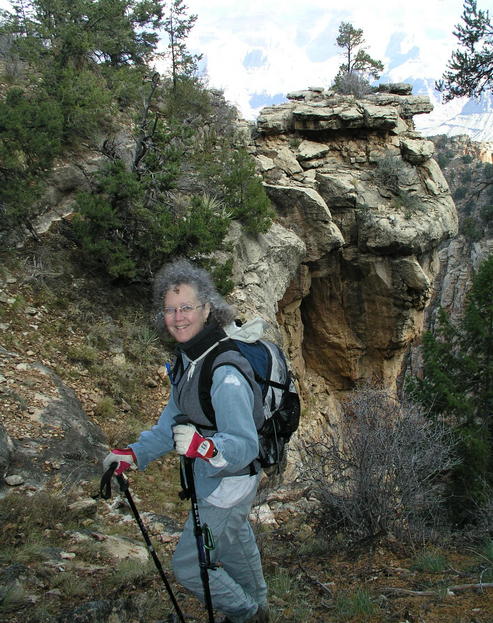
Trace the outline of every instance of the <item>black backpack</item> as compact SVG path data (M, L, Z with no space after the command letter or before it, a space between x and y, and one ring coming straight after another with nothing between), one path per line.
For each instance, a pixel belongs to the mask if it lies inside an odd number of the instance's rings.
M292 435L298 429L300 414L300 399L283 351L275 343L262 339L252 342L246 342L230 338L219 343L217 347L207 355L203 362L199 386L199 397L202 409L211 423L211 428L215 428L215 417L210 398L210 391L212 384L212 368L215 358L221 353L231 350L236 350L248 360L254 372L256 381L261 387L265 420L258 429L259 441L259 453L258 460L261 466L266 469L276 466L280 471L280 465L284 456L285 447Z

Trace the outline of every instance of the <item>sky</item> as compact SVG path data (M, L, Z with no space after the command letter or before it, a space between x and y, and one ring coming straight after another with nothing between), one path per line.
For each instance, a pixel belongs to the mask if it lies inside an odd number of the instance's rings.
M223 90L227 100L236 105L244 118L251 119L256 117L262 106L283 101L287 93L315 86L328 87L343 59L335 42L341 21L346 21L363 30L369 55L385 63L386 71L381 81L401 81L410 77L436 79L441 77L457 41L453 34L454 26L459 23L463 8L463 0L381 0L377 3L360 0L345 0L341 2L325 0L184 0L189 13L197 15L197 21L189 36L188 47L192 52L204 54L201 69L207 73L208 86ZM488 8L489 0L478 0L479 8ZM7 0L0 0L0 7L8 6Z

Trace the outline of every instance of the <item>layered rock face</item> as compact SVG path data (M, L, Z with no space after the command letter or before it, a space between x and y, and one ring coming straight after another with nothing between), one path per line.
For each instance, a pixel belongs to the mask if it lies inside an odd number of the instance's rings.
M335 96L318 89L292 94L288 103L263 110L258 119L252 150L279 219L270 232L256 240L232 233L232 241L236 252L234 301L246 316L255 310L279 326L299 377L307 379L310 371L323 378L329 390L348 390L359 380L381 381L394 388L405 352L422 329L423 311L430 295L430 285L438 267L437 250L441 242L457 234L457 213L446 182L433 157L434 145L414 131L412 116L432 110L428 98L411 96L406 85L387 86L387 92L356 99L351 96Z

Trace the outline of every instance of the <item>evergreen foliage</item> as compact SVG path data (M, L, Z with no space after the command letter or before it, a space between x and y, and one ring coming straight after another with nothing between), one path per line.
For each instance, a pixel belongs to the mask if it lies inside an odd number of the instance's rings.
M340 65L338 73L335 78L333 88L337 91L344 94L352 94L360 97L371 90L369 78L378 79L384 67L382 62L372 58L366 51L364 46L365 42L362 29L355 28L350 22L341 22L339 29L339 34L336 40L337 45L344 50L345 62Z
M443 93L445 101L464 96L476 97L484 92L491 91L493 84L493 28L490 18L489 11L478 9L476 0L465 0L463 6L462 23L457 25L454 33L459 43L459 48L453 52L448 64L448 70L443 74L443 78L436 83L437 90Z
M14 36L14 45L18 55L43 74L48 70L55 71L69 66L79 69L107 64L116 67L124 65L145 65L151 60L158 42L158 30L162 23L162 3L158 0L49 0L22 0L12 3L13 11L5 15L1 31Z
M63 131L63 118L61 107L41 90L30 93L16 86L8 91L4 100L0 102L0 200L0 231L8 231L22 224L30 228L34 210L34 203L43 185L43 180L46 170L50 168L54 160L61 151Z
M0 33L7 54L18 59L26 71L14 77L18 83L0 104L0 178L2 182L0 223L6 232L12 227L27 226L40 211L43 183L54 161L69 147L78 147L82 141L93 148L103 143L104 164L91 178L92 190L79 194L69 237L78 243L81 258L93 269L102 270L113 278L131 280L147 278L172 255L191 255L202 259L222 246L231 218L240 220L251 234L267 230L273 213L253 162L232 131L234 116L228 108L225 115L213 110L209 94L196 75L199 56L188 53L186 40L197 16L188 16L183 0L174 0L166 6L157 0L21 0L13 4L13 11L1 14ZM170 76L161 77L150 65L156 55L159 29L164 29L169 38ZM112 138L123 121L131 130L135 143L130 162ZM204 127L216 136L221 149L204 150ZM227 261L218 273L225 288L231 267ZM207 179L206 171L214 171L213 179Z
M211 105L199 83L189 80L179 81L176 91L170 82L159 92L156 79L151 82L150 91L141 114L133 165L131 171L117 158L96 176L93 191L80 195L78 203L79 216L74 223L74 232L86 261L94 267L100 267L112 277L130 280L149 278L164 262L177 255L192 256L206 264L208 254L221 249L232 218L240 220L249 232L255 234L268 228L272 215L270 204L260 180L256 175L253 161L244 148L236 148L235 137L228 133L217 139L222 151L207 151L197 135L199 130L210 123ZM194 111L178 104L184 86L188 93L199 92ZM227 262L217 274L222 288L232 284L227 279L232 266ZM191 188L180 200L170 192L185 181ZM153 108L152 97L162 97L165 104L166 118ZM191 162L195 165L197 174L188 168ZM209 267L214 273L216 267L209 259Z
M126 171L121 161L115 161L100 176L100 192L80 194L78 205L79 212L74 224L74 230L87 263L97 269L101 269L112 277L127 280L136 280L151 276L169 257L180 255L207 254L219 248L227 230L228 223L205 198L193 197L190 204L184 207L179 215L174 214L171 206L146 201L146 184L141 182L137 173Z
M440 310L435 333L426 333L423 339L423 377L410 379L408 389L414 398L426 406L434 417L444 419L454 430L459 442L462 464L453 471L451 509L454 520L460 523L470 520L484 501L493 482L493 255L480 265L474 276L462 319L456 326L444 311Z
M187 8L184 4L183 0L172 0L163 22L163 27L168 36L168 48L171 65L171 71L173 90L177 88L179 80L183 78L189 78L193 76L197 73L197 64L203 56L199 55L194 55L189 52L186 45L186 40L197 19L197 15L186 15Z
M248 231L253 234L268 231L273 215L273 211L260 179L256 175L253 161L245 149L241 147L231 153L222 176L223 187L220 197L230 211L233 218L242 222Z
M151 58L158 40L155 30L161 23L161 3L156 0L135 1L121 0L23 0L12 3L13 11L1 13L0 36L8 42L8 58L17 58L25 70L12 78L16 83L6 94L0 106L0 167L1 197L0 228L5 232L23 226L31 227L32 220L37 214L46 176L49 172L55 158L61 155L64 149L83 140L92 140L97 132L108 129L123 98L114 95L114 83L120 81L125 70L126 103L130 105L129 94L137 95L135 85L141 82L146 62Z

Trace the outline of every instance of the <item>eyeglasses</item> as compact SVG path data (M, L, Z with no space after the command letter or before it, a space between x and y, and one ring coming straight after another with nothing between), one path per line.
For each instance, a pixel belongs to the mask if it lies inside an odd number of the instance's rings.
M194 306L188 304L184 304L178 307L164 307L163 312L165 316L171 316L175 314L179 311L181 313L186 315L191 313L195 310L205 306L205 304L201 304Z

